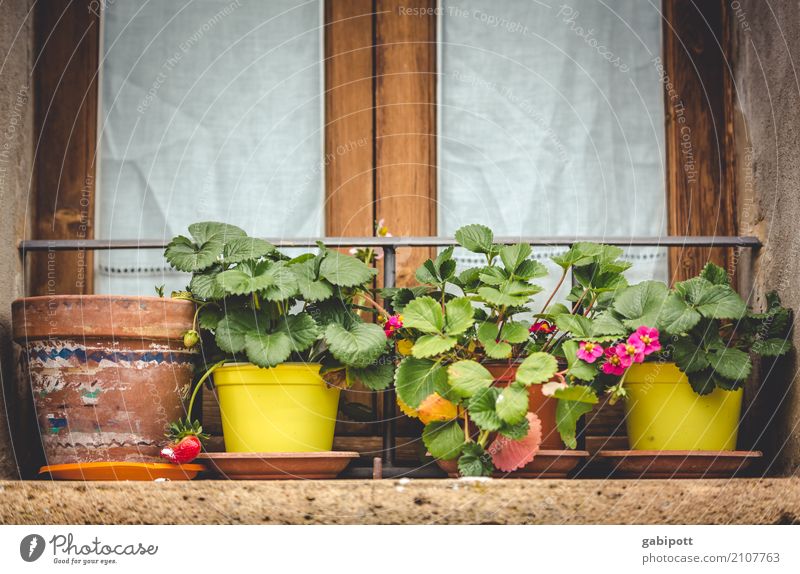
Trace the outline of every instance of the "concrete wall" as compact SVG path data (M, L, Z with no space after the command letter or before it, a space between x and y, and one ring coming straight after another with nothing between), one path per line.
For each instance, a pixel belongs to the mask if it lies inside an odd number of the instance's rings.
M21 460L14 451L9 440L9 427L19 424L18 410L8 413L5 405L18 404L15 399L19 392L13 382L12 355L10 340L10 302L22 294L22 270L15 246L25 232L26 206L30 185L34 144L33 115L33 87L31 74L33 61L33 41L32 0L16 0L3 3L0 18L0 202L0 333L0 371L5 398L0 395L0 478L19 478L17 461ZM26 453L18 453L25 459Z
M800 78L800 13L795 2L787 0L743 0L729 3L735 48L732 57L737 113L736 127L738 208L741 233L757 235L765 245L754 263L753 285L756 304L762 303L767 292L776 289L785 304L800 314ZM751 431L770 422L759 442L770 458L775 454L773 470L788 474L800 474L800 386L796 383L797 361L792 357L773 365L764 365L763 372L768 375L766 384L753 395L758 424L751 426ZM800 328L794 334L794 346L800 350Z

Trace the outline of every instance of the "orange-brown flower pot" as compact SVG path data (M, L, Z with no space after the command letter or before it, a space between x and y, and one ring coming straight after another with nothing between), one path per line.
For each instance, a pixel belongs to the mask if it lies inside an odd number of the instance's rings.
M183 347L182 334L191 327L195 308L192 302L152 297L89 295L27 297L12 303L13 335L18 356L17 373L20 385L31 385L47 465L93 462L156 462L167 423L184 415L183 400L190 386L193 374L193 352Z

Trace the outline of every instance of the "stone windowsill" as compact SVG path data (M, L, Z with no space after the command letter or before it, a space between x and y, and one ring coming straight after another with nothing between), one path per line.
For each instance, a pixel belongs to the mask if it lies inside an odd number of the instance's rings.
M800 477L789 478L718 480L496 480L485 481L441 480L385 480L287 481L266 482L210 481L148 483L80 483L33 481L0 481L0 524L142 524L443 524L800 524Z

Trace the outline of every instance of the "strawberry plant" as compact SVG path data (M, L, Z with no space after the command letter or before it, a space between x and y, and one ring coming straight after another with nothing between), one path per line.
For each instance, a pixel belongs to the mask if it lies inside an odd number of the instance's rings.
M556 318L557 325L569 331L574 340L564 343L565 354L570 366L568 373L587 382L594 382L610 394L612 402L626 395L624 381L631 364L647 361L672 361L687 377L693 389L700 395L710 394L715 388L735 390L741 387L751 373L753 356L777 357L790 351L791 312L780 305L777 295L771 294L767 296L768 310L762 313L752 312L731 285L727 273L715 264L708 263L698 277L676 283L672 290L661 282L647 281L620 289L603 313L602 322L603 328L598 330L598 320L589 322L572 317ZM592 346L591 353L586 351L587 344Z
M461 475L490 475L494 470L511 471L528 464L538 450L542 436L541 421L529 409L530 387L541 384L543 393L557 400L556 414L558 431L569 448L576 448L576 421L599 401L590 377L576 377L563 350L572 340L569 326L594 338L602 339L623 334L624 326L607 312L615 290L627 286L622 274L630 265L619 259L622 251L616 247L580 243L553 259L563 270L557 285L541 308L534 308L534 297L543 290L535 281L547 275L546 266L531 258L532 248L529 244L497 245L490 229L480 225L469 225L456 231L458 245L482 258L484 263L457 273L452 246L426 262L415 272L420 287L387 289L383 294L397 312L389 334L395 341L402 357L394 376L400 410L425 422L422 440L430 454L441 460L457 459ZM498 363L516 366L515 379L501 389L486 364ZM569 273L577 280L567 299L568 305L552 302Z
M266 240L249 237L241 228L217 222L201 222L189 226L189 237L177 236L166 247L165 257L174 269L192 274L187 290L172 296L193 301L197 306L193 328L184 334L184 343L188 348L200 343L208 369L191 396L189 413L201 384L216 367L227 362L250 362L260 367L271 368L286 362L322 363L322 375L349 385L357 381L374 390L386 389L392 381L394 365L388 354L387 336L382 326L364 319L361 314L383 310L370 295L369 289L376 272L361 260L318 244L318 251L291 258L282 253ZM195 424L186 420L176 432L190 433Z

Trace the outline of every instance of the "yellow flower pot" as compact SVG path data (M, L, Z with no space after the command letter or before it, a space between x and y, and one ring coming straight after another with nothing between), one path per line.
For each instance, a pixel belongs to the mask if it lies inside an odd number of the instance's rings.
M691 387L687 378L674 363L642 363L632 365L625 379L624 385L628 393L625 405L627 429L630 447L634 450L700 450L727 451L736 449L739 422L742 404L743 390L729 391L717 388L709 395L698 395Z
M236 363L215 369L213 376L219 400L226 452L314 452L331 450L338 408L340 389L326 384L320 377L320 364L285 363L273 368L260 368L250 363Z

